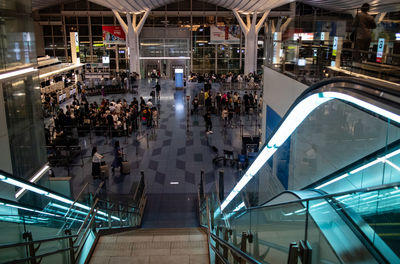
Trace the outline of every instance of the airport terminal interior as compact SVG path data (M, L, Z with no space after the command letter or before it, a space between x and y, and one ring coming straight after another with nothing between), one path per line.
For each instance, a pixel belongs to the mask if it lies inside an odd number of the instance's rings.
M396 0L297 0L0 0L0 195L0 263L52 263L235 264L400 263L400 2Z

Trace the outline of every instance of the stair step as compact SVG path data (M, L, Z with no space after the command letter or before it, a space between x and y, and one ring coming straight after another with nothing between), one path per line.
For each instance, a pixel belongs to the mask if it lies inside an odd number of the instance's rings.
M189 263L208 264L209 260L207 240L206 234L199 229L195 228L164 228L162 229L141 229L120 233L113 235L102 236L99 240L94 253L91 259L90 263L105 263L109 264L120 263L140 263L147 264L160 263L158 264L166 263L170 264L175 263L184 264Z

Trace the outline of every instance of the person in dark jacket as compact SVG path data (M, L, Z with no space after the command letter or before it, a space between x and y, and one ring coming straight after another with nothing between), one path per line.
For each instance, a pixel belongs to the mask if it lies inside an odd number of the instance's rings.
M211 112L209 111L204 115L204 119L206 127L206 134L211 134L213 133L212 128Z
M114 157L114 159L111 165L112 169L112 172L116 171L115 170L115 168L120 168L122 164L122 153L120 148L119 141L115 141L113 153Z
M376 24L373 17L367 13L369 12L370 6L367 2L361 6L361 12L357 14L353 23L355 39L355 43L354 47L355 51L355 60L359 61L367 58L367 53L360 54L360 51L369 51L369 47L371 42L371 30L376 28Z

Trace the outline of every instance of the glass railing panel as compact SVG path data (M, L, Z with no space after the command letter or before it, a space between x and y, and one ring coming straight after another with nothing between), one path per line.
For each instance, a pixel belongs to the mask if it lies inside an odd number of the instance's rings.
M318 227L315 223L311 217L308 222L307 237L307 241L309 242L312 249L312 263L342 263L329 243L326 238Z
M291 242L298 242L305 239L306 217L306 211L301 203L295 203L281 206L266 208L254 209L239 218L234 220L234 222L245 221L251 223L250 227L247 227L253 236L253 242L249 249L249 253L255 258L263 263L286 263L289 250L289 246ZM246 226L243 222L242 227ZM247 231L245 227L243 230Z
M62 236L66 234L58 231L64 226L65 220L61 217L50 217L36 214L28 215L19 215L0 215L0 220L2 224L0 226L0 231L4 234L8 234L3 236L0 242L2 244L22 242L26 240L23 239L23 234L26 232L31 232L33 240L39 240L57 236ZM78 226L74 226L75 228Z
M309 227L314 227L307 235L307 239L313 247L313 257L317 259L317 263L320 263L332 257L333 252L337 257L333 259L339 259L344 263L360 260L364 261L366 263L378 263L365 244L363 244L363 238L358 237L352 228L337 212L326 199L320 199L316 200L312 200L304 205L309 208L309 221L312 225ZM324 248L320 243L322 238ZM346 240L346 244L342 242Z

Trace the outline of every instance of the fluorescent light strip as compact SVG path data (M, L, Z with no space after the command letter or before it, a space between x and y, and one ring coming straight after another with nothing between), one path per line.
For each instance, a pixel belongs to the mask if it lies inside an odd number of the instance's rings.
M376 164L380 162L381 161L377 159L373 161L362 166L351 171L350 170L350 174L354 174L363 170Z
M275 133L250 167L246 172L242 178L236 185L221 205L221 211L223 211L226 207L244 187L250 180L271 157L275 152L291 135L309 114L319 106L333 99L340 99L354 104L385 117L400 123L400 116L381 108L351 96L337 92L321 92L323 93L313 94L304 99L295 106ZM346 173L340 177L318 187L320 188L350 175Z
M397 170L400 171L400 167L388 160L385 160L385 162Z
M37 70L32 67L31 67L23 69L14 71L1 74L0 75L0 80L6 79L14 77L36 71Z
M393 157L395 153L396 155L399 154L400 154L400 151L398 150L397 150L393 152L384 156L385 157L380 157L373 161L366 164L347 173L341 176L316 187L315 189L319 189L324 187L328 185L338 181L349 176L350 175L357 173L370 167L378 163L387 163L391 166L399 171L400 171L400 167L391 162L392 161L387 160L387 157Z
M0 175L0 181L2 181L7 183L21 188L25 188L27 190L34 192L38 194L47 196L48 197L67 204L73 204L74 202L73 201L63 197L45 191L35 187L16 180ZM75 203L75 207L76 206L84 209L90 211L91 208L85 205L79 203ZM98 211L98 213L108 217L108 214L105 213L101 211ZM120 218L113 216L110 217L115 220L120 221Z
M233 211L236 212L243 208L244 206L245 208L245 203L243 202L237 206Z
M44 174L44 173L48 171L50 167L46 164L42 169L37 172L29 181L33 183L36 183ZM16 198L18 199L26 190L25 188L21 188L15 195L15 199Z

